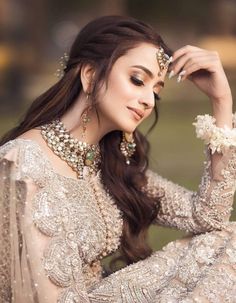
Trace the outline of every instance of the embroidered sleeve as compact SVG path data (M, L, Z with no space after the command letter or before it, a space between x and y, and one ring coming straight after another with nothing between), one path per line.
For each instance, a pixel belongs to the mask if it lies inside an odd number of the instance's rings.
M220 230L226 227L229 220L232 208L234 194L236 186L236 128L230 129L226 127L220 128L215 125L215 119L207 115L197 117L196 127L197 136L203 139L206 144L206 160L204 163L204 170L199 187L197 192L190 191L150 171L147 172L148 182L147 191L152 195L158 195L160 198L160 209L155 223L165 226L172 227L194 233L200 233L213 230ZM212 159L212 153L218 153L219 159L213 166ZM235 127L236 118L234 114L233 119Z
M123 303L121 302L131 303L138 302L143 303L160 302L154 299L159 296L158 293L162 288L168 288L170 278L173 277L176 270L176 266L184 252L184 246L180 243L175 244L172 242L167 245L161 250L154 253L149 257L136 263L130 265L112 274L88 290L90 303ZM168 299L172 296L168 296L165 302L169 302Z
M66 246L61 244L59 236L54 242L55 246L61 249L47 250L50 238L38 231L34 224L32 214L32 202L34 198L45 185L50 177L50 173L46 169L44 161L38 156L37 148L34 148L30 145L13 141L8 143L0 148L0 244L0 302L11 303L21 303L25 302L29 303L40 302L50 303L55 302L72 302L84 303L89 302L88 297L83 280L83 276L80 257L75 258L69 249L70 243ZM79 286L69 287L64 290L60 285L58 281L63 281L64 284L70 285L70 278L73 274ZM56 258L62 258L63 253L68 254L67 263L60 262L57 267ZM49 254L46 265L42 266L42 260L46 253ZM71 274L70 269L70 258L75 269ZM49 273L54 273L50 278L55 280L55 284L49 279ZM53 254L54 252L61 253L60 256ZM45 269L47 270L48 275L46 275ZM48 198L45 194L44 199Z
M27 196L29 193L27 189L27 182L22 179L18 169L20 165L19 161L20 149L13 144L8 143L0 149L0 210L0 265L0 302L22 302L23 296L25 300L27 292L27 302L33 302L33 295L32 288L34 288L34 282L29 288L29 282L32 282L31 272L27 258L28 253L26 246L24 229L24 222Z

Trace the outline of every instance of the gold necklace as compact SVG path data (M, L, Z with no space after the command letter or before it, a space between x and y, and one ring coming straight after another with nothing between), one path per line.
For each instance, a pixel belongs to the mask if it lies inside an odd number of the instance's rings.
M59 156L63 160L67 162L67 163L77 174L78 179L84 179L84 169L85 167L90 175L94 174L98 171L99 165L101 161L100 149L99 144L89 144L72 137L72 135L66 129L63 123L58 119L48 124L41 126L41 133L44 139L55 154Z
M83 172L85 167L87 167L91 175L97 172L101 159L99 144L94 145L82 142L72 137L70 133L66 129L63 123L58 119L48 124L41 126L41 132L43 137L52 151L68 164L76 172L79 179L83 179ZM117 239L117 237L121 232L120 228L121 224L115 226L110 223L107 215L107 211L104 207L104 198L101 194L101 189L95 180L90 180L101 215L103 219L106 231L106 236L105 241L103 244L103 249L91 264L92 267L96 272L98 261L115 251L119 247L120 243ZM122 222L121 218L117 219Z

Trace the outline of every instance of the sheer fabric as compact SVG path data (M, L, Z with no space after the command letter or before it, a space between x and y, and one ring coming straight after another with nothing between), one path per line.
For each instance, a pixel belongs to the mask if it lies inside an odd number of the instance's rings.
M151 302L180 302L184 303L197 302L235 302L236 292L236 223L229 220L236 183L236 157L235 148L231 147L227 153L220 157L216 166L212 167L211 158L209 154L198 193L189 191L169 181L150 171L148 173L148 185L145 189L149 195L161 195L161 209L155 223L188 231L187 237L170 243L147 259L126 267L105 278L102 277L102 268L100 262L95 260L103 249L106 231L91 184L96 184L108 216L108 220L113 227L112 234L115 244L119 247L122 228L122 215L111 198L104 190L99 174L91 180L77 180L59 175L53 169L49 161L35 142L29 140L17 139L9 142L0 148L0 179L1 185L0 212L0 254L0 294L1 302L27 303L38 302L52 303L93 302L138 302L142 303Z

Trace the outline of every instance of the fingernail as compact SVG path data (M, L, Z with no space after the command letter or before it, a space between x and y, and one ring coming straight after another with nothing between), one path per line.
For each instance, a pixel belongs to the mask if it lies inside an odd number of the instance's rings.
M173 57L172 55L169 59L169 63L171 63L173 61Z
M184 70L182 70L179 74L177 78L177 83L181 82L182 78L182 76L187 72Z
M169 74L168 78L171 79L174 75L175 74L173 70L169 73Z
M186 73L185 69L184 71L183 69L179 74L181 77Z

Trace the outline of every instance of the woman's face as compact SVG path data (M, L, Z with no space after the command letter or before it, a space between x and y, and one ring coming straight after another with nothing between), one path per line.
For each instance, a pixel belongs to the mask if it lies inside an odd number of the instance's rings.
M109 76L107 88L103 85L100 92L100 100L98 104L98 110L102 124L110 130L121 130L129 133L133 132L140 123L150 115L154 107L156 97L160 92L164 85L164 78L167 71L163 71L162 75L158 77L159 65L156 56L159 47L147 43L143 43L138 46L130 50L123 56L117 59L113 66Z

